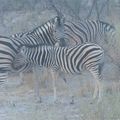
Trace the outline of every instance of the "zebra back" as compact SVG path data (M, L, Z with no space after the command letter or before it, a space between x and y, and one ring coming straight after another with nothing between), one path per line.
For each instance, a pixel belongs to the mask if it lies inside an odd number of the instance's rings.
M109 40L112 39L113 41L115 34L115 27L105 22L97 20L83 20L85 21L81 21L74 23L70 21L66 21L64 25L65 25L64 30L65 28L65 40L67 41L68 45L75 45L81 43L81 44L87 42L98 43L96 44L103 45L104 43L108 43L112 41Z
M60 38L63 37L63 33L64 34L62 30L64 26L64 19L63 21L61 17L61 19L57 16L49 20L45 23L27 32L23 32L15 34L9 37L12 38L14 40L20 42L17 44L28 45L53 45L57 42L59 42Z
M89 70L93 68L95 66L99 66L102 62L103 64L104 56L104 50L99 46L95 44L91 43L86 43L81 45L81 44L71 47L61 47L43 46L36 46L28 47L25 46L21 48L21 51L20 51L23 56L25 61L23 62L29 62L35 65L37 65L43 67L51 67L57 69L59 69L65 72L70 73L79 73L84 70ZM19 64L21 63L16 63Z

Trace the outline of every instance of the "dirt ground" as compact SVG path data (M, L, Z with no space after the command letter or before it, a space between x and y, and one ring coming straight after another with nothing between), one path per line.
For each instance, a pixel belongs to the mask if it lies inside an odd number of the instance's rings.
M51 78L49 76L49 80L45 81L41 81L41 86L40 91L42 99L42 103L40 103L36 102L34 91L34 87L31 73L25 75L24 80L22 86L20 80L17 80L17 78L12 79L6 84L1 84L0 87L0 120L120 120L120 93L119 95L120 89L120 83L119 81L109 82L104 82L107 87L106 88L103 100L100 104L97 104L97 102L92 100L92 95L94 86L93 81L93 79L91 75L87 73L85 73L79 76L75 76L70 75L66 76L67 80L67 85L62 79L58 78L56 86L57 86L57 101L55 104L54 102ZM74 95L74 104L71 104L72 99L71 96Z

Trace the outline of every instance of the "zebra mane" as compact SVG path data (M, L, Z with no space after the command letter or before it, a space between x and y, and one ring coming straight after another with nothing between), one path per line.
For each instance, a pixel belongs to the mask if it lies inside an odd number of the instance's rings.
M85 20L75 21L76 24L80 24L82 22L95 22L93 21L99 22L103 24L107 24L105 25L112 27L110 28L115 29L115 26L107 22L101 20L97 20L87 19ZM66 20L66 21L71 23L71 21L70 20ZM65 24L66 24L66 23L65 22Z
M54 46L41 44L33 45L29 45L25 44L27 45L21 45L19 49L20 50L24 47L30 48L41 47L39 46L43 47L42 46L52 47Z

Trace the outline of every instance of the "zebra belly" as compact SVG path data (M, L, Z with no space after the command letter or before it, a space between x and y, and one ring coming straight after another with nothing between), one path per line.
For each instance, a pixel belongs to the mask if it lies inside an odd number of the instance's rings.
M68 74L79 74L77 75L81 74L81 71L78 71L76 68L75 70L75 66L73 70L73 68L69 66L70 67L61 67L60 71L65 73Z

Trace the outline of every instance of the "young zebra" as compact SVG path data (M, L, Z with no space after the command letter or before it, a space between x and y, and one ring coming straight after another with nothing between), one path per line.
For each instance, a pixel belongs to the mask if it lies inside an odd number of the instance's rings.
M102 83L101 73L101 69L104 62L104 50L99 46L95 44L91 43L87 43L81 45L81 44L71 47L61 47L43 46L23 46L20 51L24 58L24 61L18 61L17 65L22 64L19 62L27 63L31 63L35 66L51 68L52 70L53 83L54 91L54 99L56 99L56 92L55 81L57 76L55 74L58 70L58 72L61 71L66 73L75 74L79 74L82 72L80 71L86 70L90 72L93 76L95 79L95 84L96 82L95 88L94 95L93 93L93 98L96 98L98 92L98 101L100 101L102 96L102 88L101 81ZM39 87L37 83L37 94L39 97Z

